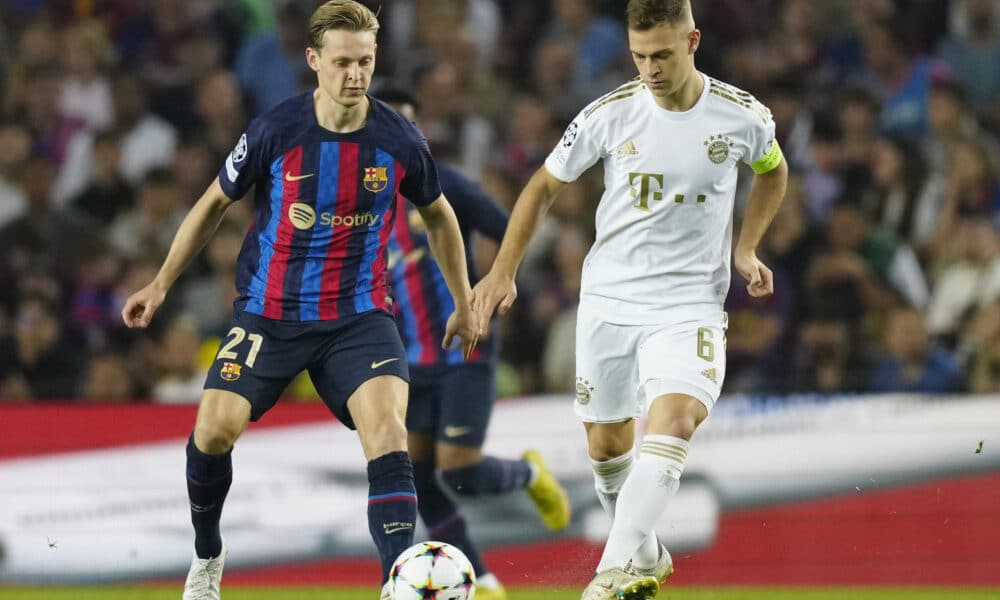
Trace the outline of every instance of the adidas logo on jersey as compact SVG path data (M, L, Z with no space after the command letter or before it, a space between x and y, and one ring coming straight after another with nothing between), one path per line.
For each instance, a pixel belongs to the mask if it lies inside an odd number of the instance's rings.
M616 151L616 156L637 156L639 153L637 147L633 141L629 140L620 146Z
M701 374L712 381L713 383L717 383L717 377L715 368L710 368L702 371L701 370Z

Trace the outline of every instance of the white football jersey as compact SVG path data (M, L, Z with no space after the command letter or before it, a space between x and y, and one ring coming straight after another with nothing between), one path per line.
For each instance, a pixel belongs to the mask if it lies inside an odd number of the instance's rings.
M704 90L692 109L680 113L659 107L647 87L636 78L591 103L574 119L544 164L550 173L562 182L574 181L600 158L604 160L604 191L596 213L596 239L584 262L580 303L614 324L660 324L702 319L721 319L724 300L729 288L733 206L739 161L750 164L756 172L767 172L780 164L781 153L774 139L774 124L769 110L747 93L703 74Z

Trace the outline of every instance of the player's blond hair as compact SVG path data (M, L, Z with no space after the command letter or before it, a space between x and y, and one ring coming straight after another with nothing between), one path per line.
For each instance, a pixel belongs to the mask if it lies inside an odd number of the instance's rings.
M626 10L626 20L628 28L637 31L648 30L663 22L673 25L688 22L693 22L690 0L629 0Z
M379 30L380 25L376 16L369 8L354 0L329 0L316 9L309 20L309 46L315 50L319 50L323 44L323 36L327 30L344 30L352 32L361 32L370 31L374 33Z

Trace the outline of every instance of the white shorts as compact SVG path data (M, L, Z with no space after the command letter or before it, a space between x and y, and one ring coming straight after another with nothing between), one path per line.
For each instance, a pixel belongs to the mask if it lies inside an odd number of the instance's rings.
M669 392L689 395L701 401L710 412L720 393L725 374L725 322L692 321L668 325L621 325L608 323L581 306L578 310L576 340L576 392L575 411L586 422L617 422L643 416L654 399Z

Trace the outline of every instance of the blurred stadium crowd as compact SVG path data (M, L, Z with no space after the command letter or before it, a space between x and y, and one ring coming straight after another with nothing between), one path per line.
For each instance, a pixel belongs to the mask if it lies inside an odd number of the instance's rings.
M750 91L771 108L792 173L787 197L759 253L775 273L776 295L752 301L735 275L728 302L728 392L1000 391L1000 1L977 0L693 0L703 39L695 61L701 70ZM230 319L235 259L248 222L249 204L237 202L197 263L189 267L148 332L125 331L118 315L125 297L153 276L183 215L215 175L250 118L316 83L304 60L305 24L315 2L304 0L0 0L0 403L72 397L84 401L196 402L209 363ZM625 0L382 0L376 90L383 85L410 87L423 104L422 127L438 160L454 163L508 207L580 107L633 75L622 18ZM573 341L581 265L593 235L593 211L602 189L599 166L565 191L542 226L520 273L520 300L502 324L501 395L570 391L574 383ZM487 269L495 250L481 243L476 262ZM307 380L287 392L303 399L313 395ZM737 223L748 176L737 198Z

